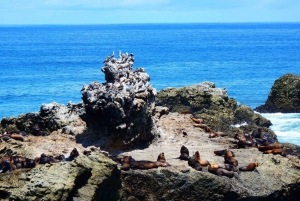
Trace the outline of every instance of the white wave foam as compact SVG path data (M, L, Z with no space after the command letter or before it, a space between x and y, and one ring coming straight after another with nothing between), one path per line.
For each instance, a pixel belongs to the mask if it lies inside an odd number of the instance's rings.
M278 137L279 142L287 142L294 143L298 145L300 145L300 113L260 113L262 116L268 119L274 124L270 127L275 133Z

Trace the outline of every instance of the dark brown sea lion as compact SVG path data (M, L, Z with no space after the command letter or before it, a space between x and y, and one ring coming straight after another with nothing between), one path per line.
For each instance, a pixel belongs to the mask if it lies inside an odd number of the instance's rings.
M0 164L0 170L3 174L4 173L12 171L11 163L10 162L9 158L6 158L5 160L4 158Z
M152 162L154 161L148 161L140 160L142 161L137 161L131 162L131 168L142 169L149 169L161 167L167 167L168 165L169 164L162 162L158 161Z
M199 162L200 156L200 155L198 151L196 151L196 152L193 156L188 159L188 165L195 169L196 170L200 171L202 170L202 166L200 164L200 160Z
M283 145L279 143L277 144L272 144L265 146L260 146L258 147L259 151L265 151L275 149L279 149L283 148Z
M235 167L238 166L238 162L234 157L234 155L232 151L228 150L225 151L224 159L224 163L225 163L235 166Z
M208 168L208 172L209 172L216 175L221 176L226 176L230 178L234 177L234 171L230 171L223 168L216 167L209 165Z
M120 160L122 167L121 165L121 170L122 170L126 171L130 169L131 165L131 163L132 157L130 156L125 156L122 158L120 158Z
M73 160L75 158L79 156L79 153L75 147L71 152L69 156L69 159Z
M219 156L225 156L226 151L228 151L228 150L229 149L225 149L221 150L218 150L214 151L215 154ZM232 156L234 157L235 155L233 151L231 150L229 150L230 151Z
M162 162L166 162L165 155L164 157L164 152L163 152L159 154L157 160L158 161Z
M42 154L41 155L38 161L38 164L45 164L50 163L50 161L49 157L45 154L44 153Z
M183 144L180 150L180 154L179 159L184 160L188 160L190 158L189 155L189 151Z
M255 163L250 163L249 165L242 167L239 168L239 171L253 171L257 168L255 167L258 167L258 162L253 162Z
M263 138L262 134L262 130L263 129L259 128L258 129L253 131L251 136L253 137L251 138Z
M225 151L228 149L223 149L225 150L215 150L214 153L215 154L219 156L224 156L225 155Z

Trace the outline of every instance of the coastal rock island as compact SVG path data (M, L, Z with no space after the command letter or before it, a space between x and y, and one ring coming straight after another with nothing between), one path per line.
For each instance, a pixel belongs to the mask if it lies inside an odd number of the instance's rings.
M300 111L300 76L295 75L291 74L285 74L275 81L274 85L273 85L269 94L267 100L264 105L262 105L254 109L255 110L262 113L274 113L278 112L285 113L299 113Z
M0 200L49 200L53 201L72 200L94 201L99 200L126 201L149 200L215 200L219 201L244 200L300 200L300 158L282 147L273 131L269 129L271 122L244 105L238 105L236 101L228 96L226 89L218 89L213 82L205 82L191 86L164 89L157 93L150 83L150 77L142 67L133 71L134 54L123 54L119 53L119 57L110 56L105 59L102 71L105 75L106 83L95 82L82 86L82 103L70 103L66 106L56 103L44 104L38 113L30 113L16 117L2 118L0 126L2 131L0 146L1 166L0 181ZM275 154L267 150L268 146L280 147ZM261 141L267 146L254 146ZM226 159L227 152L234 155ZM226 164L227 159L234 163ZM216 173L210 169L215 167ZM189 150L183 152L183 147ZM228 171L223 168L229 167Z

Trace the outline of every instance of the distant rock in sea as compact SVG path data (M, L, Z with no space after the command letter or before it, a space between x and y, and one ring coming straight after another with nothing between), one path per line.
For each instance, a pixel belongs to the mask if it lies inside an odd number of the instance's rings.
M275 113L279 112L284 113L299 113L300 111L300 76L295 75L291 74L285 74L275 81L274 85L272 87L267 100L264 105L262 105L254 109L256 111L263 113Z

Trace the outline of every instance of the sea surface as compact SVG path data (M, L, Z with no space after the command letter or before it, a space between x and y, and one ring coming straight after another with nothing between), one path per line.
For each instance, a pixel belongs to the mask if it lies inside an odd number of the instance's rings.
M81 101L81 89L83 85L95 81L104 82L104 75L101 71L104 59L114 51L117 56L120 49L123 53L134 53L135 62L134 68L143 67L150 76L152 86L158 90L168 87L179 87L196 84L206 81L214 82L217 88L226 88L230 97L234 98L241 104L245 104L253 108L264 104L276 79L287 73L300 74L300 23L204 23L202 24L138 24L106 25L40 25L8 26L0 25L0 118L12 116L17 116L22 113L38 112L42 104L54 101L59 103L66 104L70 101L77 103ZM273 122L272 128L281 142L290 142L300 145L300 114L279 114L262 114Z

